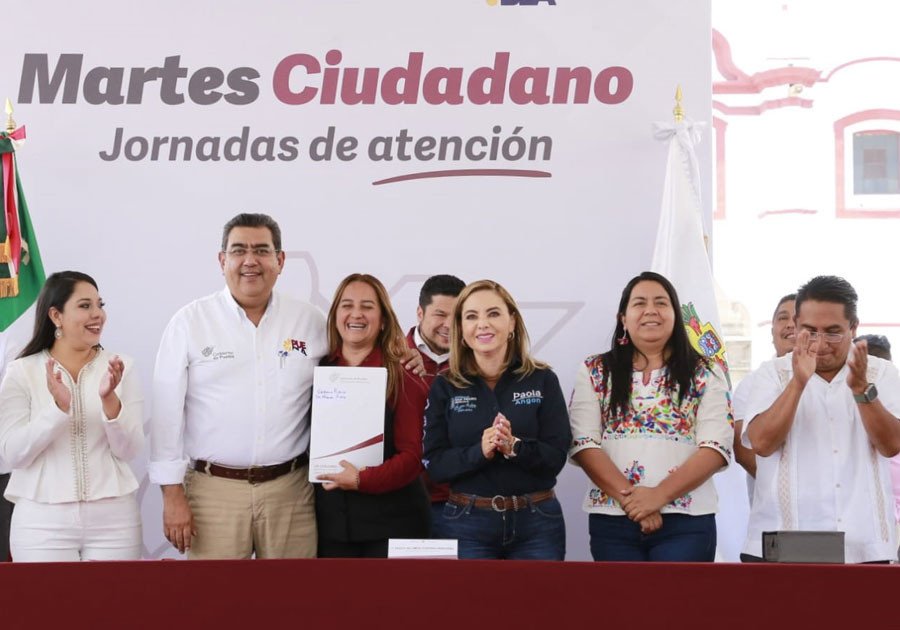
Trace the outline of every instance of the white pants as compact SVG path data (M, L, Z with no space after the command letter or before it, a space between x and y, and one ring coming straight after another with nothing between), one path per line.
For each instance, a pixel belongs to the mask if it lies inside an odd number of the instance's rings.
M135 494L90 501L54 504L41 503L19 498L16 502L10 529L10 549L14 562L57 562L91 560L137 560L141 558L142 544L141 517Z

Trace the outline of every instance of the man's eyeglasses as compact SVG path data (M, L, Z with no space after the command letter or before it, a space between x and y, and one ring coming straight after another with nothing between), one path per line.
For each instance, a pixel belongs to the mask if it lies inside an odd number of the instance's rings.
M244 258L249 252L256 258L269 258L273 256L277 253L277 250L264 246L247 248L241 247L233 247L225 252L228 257L235 258Z
M810 341L822 340L827 343L836 344L843 340L845 335L841 333L821 333L814 331L808 331Z

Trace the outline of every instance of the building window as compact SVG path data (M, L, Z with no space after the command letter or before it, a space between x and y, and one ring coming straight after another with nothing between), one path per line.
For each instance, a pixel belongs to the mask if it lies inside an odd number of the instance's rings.
M853 176L854 182L853 191L854 195L889 194L900 194L900 133L888 130L872 130L853 133Z
M851 218L900 218L900 111L879 109L859 112L845 117L835 122L836 192L836 213L838 217Z

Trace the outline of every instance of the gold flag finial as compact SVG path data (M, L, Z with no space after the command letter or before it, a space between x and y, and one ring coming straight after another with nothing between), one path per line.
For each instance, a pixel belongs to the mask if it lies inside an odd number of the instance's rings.
M676 103L673 110L674 118L676 123L684 121L684 110L682 104L682 89L680 85L676 86L675 99Z
M16 128L15 122L12 117L13 109L12 104L9 98L7 96L5 104L5 112L7 116L6 132L11 134Z

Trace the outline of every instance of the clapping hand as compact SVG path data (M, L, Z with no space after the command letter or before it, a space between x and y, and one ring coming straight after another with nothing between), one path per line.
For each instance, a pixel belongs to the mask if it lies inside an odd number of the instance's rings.
M121 402L115 392L115 388L118 386L122 379L124 371L124 364L120 357L117 355L110 358L106 373L101 378L99 389L99 393L105 416L110 419L114 419L118 417L121 410Z
M866 389L868 384L867 373L868 353L867 342L864 340L851 344L847 364L850 369L846 382L854 394L862 394Z
M509 456L512 451L513 443L515 439L511 431L511 423L503 414L498 412L494 420L492 427L494 431L493 443L498 451L505 456Z
M484 429L481 441L481 449L484 456L488 460L492 459L495 455L497 447L496 440L496 434L497 430L495 426Z
M46 376L47 386L58 408L66 413L70 412L72 395L68 387L62 381L62 374L60 369L57 369L57 362L51 357L46 363Z
M799 332L796 336L795 347L792 354L792 366L794 377L798 379L801 385L804 387L816 370L818 345L821 341L818 339L811 342L809 331L804 329Z
M101 399L106 399L112 394L121 381L124 371L124 364L120 357L117 355L111 358L106 372L101 379L99 393Z

